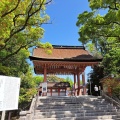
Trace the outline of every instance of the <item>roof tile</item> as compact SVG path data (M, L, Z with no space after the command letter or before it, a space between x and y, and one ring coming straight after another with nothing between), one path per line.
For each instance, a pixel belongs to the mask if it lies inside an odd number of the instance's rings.
M74 49L68 48L53 48L52 50L52 54L48 54L44 51L46 50L41 48L38 48L34 49L33 53L33 57L43 58L54 59L93 59L93 55L92 57L88 52L88 51L85 50L80 48L81 49L75 48L77 49L73 48Z

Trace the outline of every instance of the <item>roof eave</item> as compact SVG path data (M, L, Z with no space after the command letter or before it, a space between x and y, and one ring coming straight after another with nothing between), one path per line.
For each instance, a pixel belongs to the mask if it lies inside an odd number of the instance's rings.
M45 58L41 58L37 57L29 56L30 60L34 60L43 61L62 61L75 62L101 62L102 60L102 58L96 59L92 58L94 59L68 59L70 58L66 59L68 58L64 59L55 59Z

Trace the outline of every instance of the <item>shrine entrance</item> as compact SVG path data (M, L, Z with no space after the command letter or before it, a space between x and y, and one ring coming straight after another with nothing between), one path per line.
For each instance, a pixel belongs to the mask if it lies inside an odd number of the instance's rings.
M47 75L53 74L56 75L73 75L74 77L74 85L75 95L77 96L81 95L85 95L86 94L85 79L85 68L88 66L92 66L97 65L100 61L101 63L102 59L96 59L88 53L83 46L65 46L53 45L52 54L47 54L43 48L35 48L33 51L33 56L30 56L30 60L34 61L33 62L34 68L34 70L36 74L40 74L44 75L44 82L48 81L47 80ZM82 85L80 85L80 74L82 77Z

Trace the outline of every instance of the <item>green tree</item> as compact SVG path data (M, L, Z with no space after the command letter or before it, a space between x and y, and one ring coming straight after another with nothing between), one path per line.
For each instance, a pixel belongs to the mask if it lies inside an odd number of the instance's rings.
M19 109L25 110L29 105L29 104L31 101L33 97L37 92L36 84L34 80L34 78L32 74L31 69L30 69L26 72L27 73L20 76L21 78L20 92L19 101Z
M71 78L70 77L66 77L64 80L64 82L69 82L70 84L71 89L73 85L73 82Z
M24 74L28 71L29 67L29 65L26 60L30 54L29 51L27 51L23 49L19 52L19 53L13 56L12 56L5 61L2 62L2 66L5 66L2 68L6 68L7 69L3 69L1 70L0 68L0 74L2 74L10 76L15 76L19 77L20 75Z
M92 43L95 47L95 49L103 55L103 61L102 65L105 67L104 72L105 75L114 73L116 76L120 71L120 59L119 55L120 51L120 34L119 36L120 30L120 1L118 0L87 0L89 1L89 5L91 9L91 12L85 11L81 14L79 14L77 23L76 24L79 28L79 32L78 32L80 36L79 41L80 41L85 45L89 43ZM105 12L105 14L103 15L99 14L101 13L101 10ZM110 67L112 66L113 68L111 69ZM107 71L109 68L109 72Z
M42 81L43 83L43 79L45 79L41 76L34 76L33 79L36 85L37 88L39 86Z
M33 46L39 46L40 44L40 40L43 36L44 32L43 28L41 26L42 24L46 24L46 23L49 19L49 17L45 12L46 7L44 7L52 1L53 0L46 1L48 0L28 0L24 1L18 0L1 0L0 5L1 6L0 11L0 71L5 73L8 69L8 67L6 71L6 66L3 65L8 59L17 54L21 51L21 50L25 52L29 50L27 49Z

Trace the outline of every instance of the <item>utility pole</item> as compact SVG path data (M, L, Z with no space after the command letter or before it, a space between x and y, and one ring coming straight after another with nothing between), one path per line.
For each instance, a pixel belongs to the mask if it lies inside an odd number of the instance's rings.
M91 94L91 80L89 81L90 85L90 96Z

